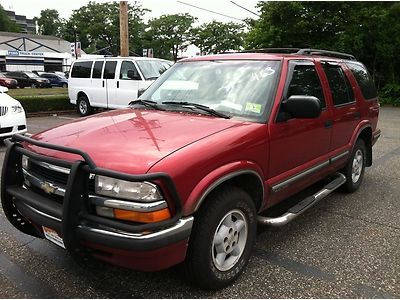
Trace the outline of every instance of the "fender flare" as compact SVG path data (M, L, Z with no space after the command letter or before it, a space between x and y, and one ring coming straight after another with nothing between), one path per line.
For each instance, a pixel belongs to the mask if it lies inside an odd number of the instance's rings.
M199 181L193 189L184 205L184 215L188 215L192 214L198 210L203 202L212 191L219 186L225 182L240 175L249 174L253 175L257 177L262 188L262 200L265 196L265 184L263 178L263 174L262 170L258 165L253 162L249 161L237 161L219 167L210 172L204 177Z

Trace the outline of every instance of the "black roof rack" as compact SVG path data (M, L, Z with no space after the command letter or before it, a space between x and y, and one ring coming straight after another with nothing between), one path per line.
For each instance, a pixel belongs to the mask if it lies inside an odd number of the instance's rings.
M260 53L287 53L292 54L290 53L295 53L301 50L301 48L263 48L259 49L253 49L240 51L240 52L245 53L255 53L253 52Z
M351 60L356 60L356 59L353 55L339 52L319 49L305 48L263 48L261 49L253 49L240 51L240 52L245 53L250 53L248 52L257 53L283 53L288 54L309 55L317 55L330 57L346 59Z
M318 55L332 57L341 58L351 60L356 60L356 59L353 55L339 52L325 50L317 49L301 49L295 54L304 55Z

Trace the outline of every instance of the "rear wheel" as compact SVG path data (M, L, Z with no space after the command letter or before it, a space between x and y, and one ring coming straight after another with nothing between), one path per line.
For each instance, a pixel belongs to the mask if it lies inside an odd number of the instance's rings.
M347 179L342 189L346 192L352 193L356 191L360 186L362 182L364 175L366 163L366 152L367 152L364 140L358 139L355 145L350 158L346 166L342 171Z
M91 114L92 112L92 108L90 105L89 101L85 95L80 95L77 102L77 107L78 113L82 116L87 116Z
M68 87L67 83L63 83L62 86L63 88L67 88Z
M34 83L32 83L31 86L31 88L36 88L38 86Z
M256 211L251 197L245 192L237 187L229 186L214 193L202 207L195 217L195 221L185 262L185 271L191 281L202 288L211 289L218 289L228 285L238 277L243 271L249 260L256 235Z

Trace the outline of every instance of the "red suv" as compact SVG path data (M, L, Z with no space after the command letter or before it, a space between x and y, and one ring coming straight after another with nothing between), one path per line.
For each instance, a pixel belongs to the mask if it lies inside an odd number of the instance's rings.
M257 224L280 226L292 220L338 187L349 192L357 191L362 181L365 168L372 165L372 147L380 135L377 126L379 107L376 90L367 69L351 55L321 50L301 49L293 53L277 53L280 49L274 49L274 53L241 53L190 58L176 63L127 108L99 114L42 132L30 138L18 135L9 140L2 175L1 199L5 215L15 227L28 234L49 240L65 248L76 258L89 254L110 263L145 271L161 270L183 262L189 278L203 288L222 288L237 278L248 262L256 236ZM272 207L319 181L325 184L314 194L309 195L279 215L269 216Z

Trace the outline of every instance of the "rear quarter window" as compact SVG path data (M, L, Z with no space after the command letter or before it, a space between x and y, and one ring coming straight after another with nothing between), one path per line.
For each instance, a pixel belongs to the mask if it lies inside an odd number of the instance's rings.
M363 65L356 63L346 63L347 67L349 68L356 79L357 82L360 88L364 98L367 100L375 99L377 96L377 92L373 81L372 78L367 70Z
M76 78L90 78L92 63L94 62L90 61L86 61L82 62L76 62L73 67L71 73L71 77Z

